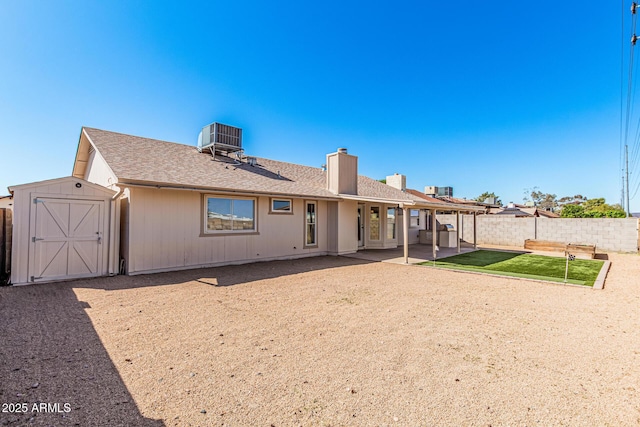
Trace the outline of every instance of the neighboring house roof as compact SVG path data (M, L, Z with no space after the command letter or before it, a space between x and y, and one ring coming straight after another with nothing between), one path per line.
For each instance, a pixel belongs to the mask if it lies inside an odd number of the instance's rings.
M559 218L562 217L558 214L554 212L545 210L537 209L536 208L536 212L537 216L541 217L554 218Z
M13 205L13 197L10 193L10 195L2 196L0 196L0 208L11 208Z
M474 200L471 200L453 197L451 196L440 196L439 199L452 203L463 204L477 205L479 203Z
M434 203L444 204L441 200L434 197L429 196L417 190L411 189L406 189L406 193L427 201Z
M412 198L417 202L427 206L425 207L451 211L451 210L464 211L474 210L473 211L483 212L484 208L466 204L459 204L447 201L424 194L417 190L411 189L406 189L405 191L408 196Z
M475 200L471 199L466 199L458 198L450 196L438 196L438 199L445 201L449 203L453 203L463 205L483 207L485 212L493 208L500 208L501 210L501 205L497 204L492 204L483 202L479 202Z
M560 215L551 211L550 211L533 206L530 206L518 204L514 204L514 208L515 207L525 212L537 217L560 218Z
M531 217L535 215L533 215L517 208L513 207L507 207L501 211L496 213L496 215L512 215L518 217Z

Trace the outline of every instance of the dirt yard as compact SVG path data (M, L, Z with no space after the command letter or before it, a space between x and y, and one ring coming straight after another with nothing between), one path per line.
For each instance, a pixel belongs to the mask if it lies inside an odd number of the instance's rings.
M604 291L408 266L330 257L131 277L120 277L0 289L0 421L0 425L77 426L300 426L418 426L485 426L524 425L627 426L640 424L640 256L609 254L612 266Z

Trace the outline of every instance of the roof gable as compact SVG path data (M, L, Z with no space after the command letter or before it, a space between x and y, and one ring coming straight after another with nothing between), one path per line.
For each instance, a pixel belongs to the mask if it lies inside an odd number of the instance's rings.
M97 184L92 183L75 177L64 177L53 179L34 182L11 186L10 185L9 190L12 194L16 190L23 190L35 187L41 187L45 185L58 185L71 183L82 186L89 188L95 191L103 193L107 197L113 197L117 192Z

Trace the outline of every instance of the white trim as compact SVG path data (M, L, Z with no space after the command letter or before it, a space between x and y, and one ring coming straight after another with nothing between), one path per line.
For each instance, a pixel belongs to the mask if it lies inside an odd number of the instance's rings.
M289 214L293 214L293 199L291 198L277 197L271 197L270 200L270 204L269 213L274 214L282 214L286 215ZM289 206L287 210L274 209L274 202L288 202Z
M314 200L304 200L304 242L303 247L307 248L318 247L318 202ZM314 205L314 222L308 222L307 218L309 205ZM309 225L314 225L314 234L312 243L308 243L308 237L307 229Z
M255 233L258 231L257 216L257 198L253 197L242 197L238 196L232 197L220 197L220 195L210 194L203 194L204 199L203 214L203 234L209 235L222 234L240 234ZM253 228L251 229L233 230L235 229L227 230L210 230L208 227L208 199L216 199L229 200L231 208L231 215L233 215L233 205L234 200L249 200L253 202Z

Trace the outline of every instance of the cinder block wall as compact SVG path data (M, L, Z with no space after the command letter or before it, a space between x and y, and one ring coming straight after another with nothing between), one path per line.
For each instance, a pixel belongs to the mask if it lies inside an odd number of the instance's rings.
M590 244L595 245L597 249L624 252L638 252L638 220L634 218L561 218L557 219L537 218L538 224L538 239L565 242Z
M478 215L477 220L477 244L490 244L523 247L525 239L534 239L568 243L588 244L595 245L597 250L623 252L637 252L640 239L638 230L639 222L637 218L561 218L556 219L527 217L519 218L496 215ZM458 230L462 229L462 239L467 242L473 242L473 215L460 215L462 225L456 225L456 214L437 214L437 222L454 224Z

